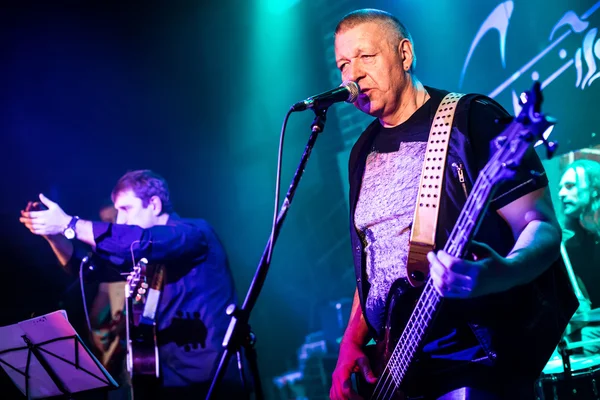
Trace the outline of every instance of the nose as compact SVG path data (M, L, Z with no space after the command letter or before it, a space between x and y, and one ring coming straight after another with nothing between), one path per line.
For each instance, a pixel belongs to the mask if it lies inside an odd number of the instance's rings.
M558 195L560 200L562 201L567 195L567 191L565 187L563 185L559 191Z
M118 211L116 219L116 224L125 224L126 222L126 215L122 211Z
M344 81L348 80L353 81L357 83L363 78L365 74L363 69L359 62L356 61L349 64L344 70L342 77Z

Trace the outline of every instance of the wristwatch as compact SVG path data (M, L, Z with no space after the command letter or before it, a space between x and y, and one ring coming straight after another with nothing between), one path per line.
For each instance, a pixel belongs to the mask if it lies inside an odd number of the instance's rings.
M76 224L79 219L79 217L77 216L73 216L69 223L63 232L63 235L68 239L74 239L76 236L76 229L75 231Z

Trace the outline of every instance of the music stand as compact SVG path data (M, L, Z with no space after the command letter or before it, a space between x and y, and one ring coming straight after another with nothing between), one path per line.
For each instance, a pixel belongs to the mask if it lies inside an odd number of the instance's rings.
M56 396L71 398L71 394L90 391L115 389L119 386L84 344L69 322L65 310L55 312L0 328L0 365L23 394L29 399L35 399Z

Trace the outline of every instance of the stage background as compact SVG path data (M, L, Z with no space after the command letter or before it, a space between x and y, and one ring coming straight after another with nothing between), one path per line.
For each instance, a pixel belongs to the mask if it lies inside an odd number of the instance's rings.
M0 323L6 324L56 309L65 287L72 281L58 269L44 240L29 233L18 221L19 211L41 191L69 212L92 220L118 178L129 169L151 168L169 180L175 206L182 216L206 218L218 231L228 251L240 296L244 295L253 276L270 231L279 132L285 112L295 102L340 84L333 53L333 28L345 13L363 7L381 8L397 15L413 34L417 56L416 74L427 85L449 90L489 94L514 114L514 96L531 87L534 78L544 82L544 110L559 120L550 138L559 142L561 159L545 161L556 201L556 183L570 151L598 145L600 68L600 2L559 0L465 1L254 0L136 2L98 1L74 2L5 2L0 13L0 112L2 191L0 206L0 230L2 282ZM369 119L348 104L337 104L330 109L325 131L318 139L277 244L266 284L252 316L263 382L275 399L270 378L298 368L298 350L309 334L319 331L335 312L335 304L350 299L354 286L348 231L346 166L349 148ZM313 114L293 114L288 126L284 154L282 188L285 193L307 141ZM342 328L328 328L328 332L341 336ZM82 315L74 308L72 318L76 323Z

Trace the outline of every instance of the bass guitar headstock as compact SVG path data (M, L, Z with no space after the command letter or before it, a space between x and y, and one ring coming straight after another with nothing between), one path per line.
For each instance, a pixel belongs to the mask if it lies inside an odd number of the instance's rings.
M536 81L531 90L521 94L519 98L522 108L518 116L514 118L502 133L495 138L493 143L497 149L492 157L482 172L487 180L494 184L500 181L513 178L516 174L526 153L533 145L539 141L545 146L548 159L553 156L557 148L557 143L546 140L544 134L556 121L552 118L543 114L540 109L543 99L540 83Z

